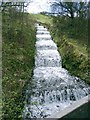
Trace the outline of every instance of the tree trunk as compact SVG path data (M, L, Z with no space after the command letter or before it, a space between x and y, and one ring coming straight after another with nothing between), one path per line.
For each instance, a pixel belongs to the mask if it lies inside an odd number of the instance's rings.
M72 19L74 19L74 13L71 9L70 14Z

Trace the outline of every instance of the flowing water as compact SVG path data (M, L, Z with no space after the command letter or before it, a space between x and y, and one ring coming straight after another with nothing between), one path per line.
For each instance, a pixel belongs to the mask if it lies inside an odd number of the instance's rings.
M23 113L24 118L48 118L49 116L54 114L54 113L64 109L70 105L74 102L82 98L90 93L90 88L85 82L81 80L77 77L71 76L66 69L62 68L62 62L61 57L57 49L57 47L55 43L53 41L47 29L37 24L36 26L37 28L36 40L37 38L36 45L36 49L35 64L35 68L33 72L34 74L33 73L32 87L29 86L27 90L26 95L27 102L25 106L24 113Z

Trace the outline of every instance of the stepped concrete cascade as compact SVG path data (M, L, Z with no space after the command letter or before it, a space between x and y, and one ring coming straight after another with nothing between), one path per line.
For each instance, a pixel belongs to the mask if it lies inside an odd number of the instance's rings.
M51 38L50 34L45 27L38 25L36 25L37 31L36 40L37 38L36 45L35 66L33 73L32 87L29 86L26 92L26 96L27 102L25 105L25 110L24 108L23 116L25 119L32 118L50 118L50 116L54 115L54 113L61 111L68 107L73 103L81 99L86 96L90 93L90 87L83 81L77 77L71 76L66 69L62 68L61 56L57 50L57 47L53 40Z
M37 31L37 34L50 34L50 32L48 31L43 30L45 31Z
M37 28L37 32L40 31L38 32L42 31L45 31L46 33L47 29L48 28L45 28L42 26Z
M47 67L45 66L50 67L59 67L61 64L61 59L57 50L37 50L37 51L35 59L35 63L36 67L44 66ZM52 55L53 55L53 56L52 57Z
M40 35L36 35L37 40L45 39L46 40L51 39L51 38L50 34L38 34Z
M45 41L47 40L43 40L41 41L37 41L36 44L36 49L41 50L47 50L45 49L49 50L49 49L53 50L57 50L57 47L55 43L51 40Z

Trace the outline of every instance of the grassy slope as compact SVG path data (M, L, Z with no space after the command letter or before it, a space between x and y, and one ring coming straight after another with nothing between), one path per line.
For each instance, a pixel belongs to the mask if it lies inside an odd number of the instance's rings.
M80 32L76 27L76 31L75 30L71 25L70 23L73 21L67 20L67 21L61 18L57 18L55 17L53 18L49 16L43 15L33 15L33 16L36 20L38 22L42 24L47 27L48 27L55 42L57 43L58 49L62 57L63 67L64 67L69 70L72 75L75 75L86 81L88 83L90 83L90 81L88 73L89 67L90 67L88 62L88 58L87 41L87 35L84 30L84 28L80 29L82 30ZM78 22L80 22L81 21L76 20L77 23L74 23L74 25L77 24L79 24ZM81 26L81 28L83 23L81 24L80 24L79 27ZM76 32L78 34L75 37ZM86 27L85 28L86 30Z
M4 15L3 15L3 61L2 60L3 64L3 118L9 120L11 119L12 120L22 119L21 114L23 109L24 101L23 102L24 97L22 97L22 91L24 90L27 83L30 79L32 75L33 66L34 66L35 42L35 32L34 23L36 22L41 23L46 26L47 26L51 33L51 34L53 37L58 46L59 51L62 57L63 62L63 66L68 69L71 73L80 77L85 80L86 80L90 83L87 73L88 64L87 63L88 59L87 48L85 44L84 46L80 40L72 39L74 38L70 39L64 32L64 35L59 36L58 32L60 27L56 27L53 23L53 18L49 16L41 15L34 15L32 14L28 16L26 15L24 15L24 23L23 28L21 24L21 19L14 17L14 19L12 23L9 21L9 17L8 14ZM23 29L23 30L21 29L22 27Z
M11 18L9 14L9 13L4 14L3 12L3 24L2 28L3 32L2 36L3 46L2 54L3 56L2 60L3 66L3 88L3 119L8 120L13 120L22 119L22 112L24 103L24 97L23 90L24 90L27 83L30 79L32 76L32 72L34 65L35 44L35 33L34 20L29 15L25 14L24 15L24 23L22 26L22 19L20 18L14 14L12 15L15 15ZM12 22L9 21L11 20Z

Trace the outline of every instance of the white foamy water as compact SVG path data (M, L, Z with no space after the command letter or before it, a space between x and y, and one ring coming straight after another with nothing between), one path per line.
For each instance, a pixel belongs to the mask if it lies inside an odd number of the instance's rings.
M45 32L45 30L43 31L44 30L38 31L37 30L37 34L50 34L49 30L48 32L47 30L47 28Z
M23 118L47 118L57 112L64 109L70 105L74 102L82 98L90 93L90 88L85 82L81 80L77 77L71 76L66 69L62 68L62 64L61 57L57 49L57 47L56 45L51 38L50 34L47 30L47 29L42 26L37 25L37 31L36 40L37 38L36 45L35 66L35 68L33 72L34 73L33 75L32 86L33 87L29 86L26 93L26 98L28 102L25 105L24 113L23 114Z
M45 51L47 48L47 50L51 49L52 50L56 49L57 51L57 47L55 43L51 40L45 41L47 40L39 40L41 41L37 41L36 44L36 49L39 50L43 49L42 50L44 49Z

